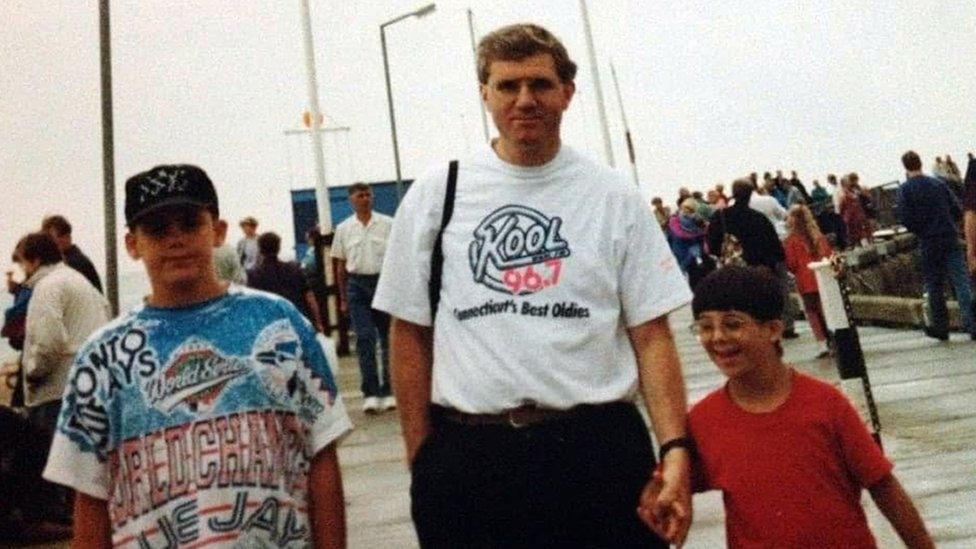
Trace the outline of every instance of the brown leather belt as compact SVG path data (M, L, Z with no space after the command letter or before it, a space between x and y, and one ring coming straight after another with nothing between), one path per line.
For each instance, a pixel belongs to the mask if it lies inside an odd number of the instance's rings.
M580 405L564 410L541 408L534 405L525 405L498 413L484 414L473 414L465 413L453 408L434 406L434 415L454 423L472 426L504 426L518 429L575 417L592 410L598 406L590 405Z

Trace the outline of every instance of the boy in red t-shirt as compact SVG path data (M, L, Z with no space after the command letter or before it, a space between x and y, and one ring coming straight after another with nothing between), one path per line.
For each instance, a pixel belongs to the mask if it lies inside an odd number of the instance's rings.
M876 547L859 500L864 487L908 547L934 547L923 523L911 500L892 473L892 464L884 455L845 396L829 384L798 372L783 362L781 345L783 297L773 276L755 268L727 266L701 281L692 304L700 341L714 363L728 378L728 383L693 406L689 416L690 432L697 444L696 491L722 489L726 516L727 543L731 547Z

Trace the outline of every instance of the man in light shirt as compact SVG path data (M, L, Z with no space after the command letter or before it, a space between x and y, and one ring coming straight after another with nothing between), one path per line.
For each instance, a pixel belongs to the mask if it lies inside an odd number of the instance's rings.
M258 223L257 219L251 216L247 216L240 221L239 225L244 235L238 242L236 246L237 255L244 270L252 269L257 263L259 256L257 244L257 231Z
M395 317L391 331L394 380L411 478L412 513L421 547L667 547L667 540L681 544L691 520L685 390L668 314L688 303L691 293L657 223L633 183L561 142L560 123L574 95L576 66L559 40L537 24L516 24L488 33L476 49L481 96L500 136L456 164L445 162L416 180L398 209L374 305ZM661 484L651 479L656 463L648 431L633 399L641 393L660 445ZM450 180L457 181L453 210L446 207ZM437 267L438 248L443 251L442 269Z
M372 211L373 197L371 188L363 183L355 183L349 187L349 202L355 213L337 226L330 255L337 261L337 280L340 292L340 309L343 314L349 314L356 337L356 346L361 375L361 388L364 396L363 411L369 414L396 408L396 402L390 383L389 360L389 316L371 306L381 268L392 223L391 217ZM377 361L376 352L377 341L381 348L381 360Z
M757 189L752 195L749 201L749 207L758 212L763 214L772 223L777 235L781 240L785 238L787 233L785 224L786 216L786 211L776 198L768 194L760 194Z
M30 422L44 435L45 447L49 448L54 435L63 395L75 354L90 334L107 322L110 317L110 309L106 300L86 277L63 261L62 255L53 238L47 233L32 233L24 237L17 245L15 255L26 277L25 283L33 289L26 316L23 366L25 378L24 400ZM70 515L67 508L68 492L62 488L47 482L40 482L36 487L39 504L32 511L41 513L39 518L64 519ZM33 458L43 461L47 453Z

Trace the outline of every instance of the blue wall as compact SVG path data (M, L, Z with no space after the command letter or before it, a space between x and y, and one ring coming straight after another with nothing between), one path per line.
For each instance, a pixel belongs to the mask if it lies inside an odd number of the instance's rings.
M296 246L296 258L301 259L305 254L307 247L305 239L305 233L318 223L317 204L314 189L291 190L292 200L293 224ZM374 197L373 207L375 211L391 216L395 214L397 204L395 180L369 183L373 191ZM348 186L329 187L329 195L330 209L333 226L337 226L341 222L353 214L352 209L348 202ZM413 180L403 180L404 193L409 187Z

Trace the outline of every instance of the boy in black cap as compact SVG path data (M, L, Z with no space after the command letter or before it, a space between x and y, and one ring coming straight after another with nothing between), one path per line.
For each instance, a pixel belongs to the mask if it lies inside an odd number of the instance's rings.
M220 219L216 193L205 171L190 165L167 165L135 175L126 182L126 248L131 256L144 262L153 292L143 305L95 333L76 356L44 477L78 491L75 513L76 546L221 546L338 547L346 543L341 479L334 446L351 427L325 357L309 323L287 300L219 281L214 270L213 253L226 236L227 223Z
M689 430L698 448L694 475L696 491L721 489L725 506L727 543L731 547L876 547L859 500L865 488L909 548L934 547L913 502L892 473L893 464L882 453L848 399L831 385L797 371L782 360L783 297L776 280L767 270L753 267L725 267L707 276L697 287L692 305L700 342L728 382L693 406L689 414ZM638 512L651 526L657 526L653 516L646 507Z

